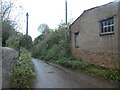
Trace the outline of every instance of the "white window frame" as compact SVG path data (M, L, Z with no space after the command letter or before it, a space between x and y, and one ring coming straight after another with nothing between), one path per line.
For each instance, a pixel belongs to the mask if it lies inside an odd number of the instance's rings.
M110 34L114 33L114 17L110 17L110 18L102 20L101 22L100 20L100 25L101 29L100 33L101 35Z

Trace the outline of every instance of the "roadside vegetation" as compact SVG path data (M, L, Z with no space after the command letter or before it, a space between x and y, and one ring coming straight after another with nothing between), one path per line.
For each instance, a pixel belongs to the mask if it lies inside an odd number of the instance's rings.
M32 88L33 81L35 77L35 73L33 64L32 63L32 58L30 52L30 49L32 45L32 41L31 37L27 35L23 35L22 33L17 33L16 35L12 36L10 36L6 42L6 46L9 47L16 49L19 53L19 55L16 61L16 63L14 67L12 72L9 73L9 77L11 78L10 87L11 88ZM29 50L27 50L28 48Z
M10 79L11 77L10 87L13 88L32 88L33 81L35 77L34 67L32 63L32 58L30 52L30 51L32 45L32 41L31 37L27 35L23 35L22 33L17 33L16 35L12 36L10 36L6 42L6 46L9 47L16 49L19 53L19 55L16 61L16 63L14 67L12 72L10 73L9 74ZM28 48L29 50L27 50Z
M32 50L32 55L33 57L48 61L58 64L59 64L66 67L76 70L81 71L92 74L98 76L114 80L120 80L120 75L118 71L118 70L109 69L97 66L90 64L88 64L88 63L81 60L78 60L74 58L70 52L70 38L69 36L70 32L68 28L66 28L64 24L60 24L58 28L59 29L53 30L48 29L47 31L50 31L47 33L43 33L34 40L34 44Z
M35 74L32 62L32 56L31 58L29 51L24 48L20 48L20 51L21 53L19 57L16 62L16 64L13 70L9 75L11 78L12 79L10 84L10 88L32 88L34 77L35 79Z
M33 83L33 81L35 77L34 67L32 63L32 58L30 52L31 47L32 45L32 41L31 37L27 35L22 35L24 34L17 32L19 33L17 33L14 35L10 36L6 42L6 46L9 47L16 49L19 53L19 55L16 61L16 63L12 72L9 73L9 77L11 78L10 87L13 88L31 88ZM27 50L28 49L30 50Z
M0 2L2 11L1 13L2 21L1 19L2 25L2 47L10 47L16 49L19 53L19 55L16 61L13 71L8 74L8 75L11 80L10 84L10 88L31 88L32 86L32 82L35 77L34 68L33 69L32 58L30 52L30 50L32 46L32 40L31 36L27 35L24 35L18 31L22 29L21 28L18 17L19 17L20 13L16 13L17 16L14 16L14 18L11 18L11 17L13 13L10 11L17 10L12 8L15 8L18 6L15 7L14 2L16 1L12 0L10 1L4 1Z
M75 60L61 61L59 60L53 63L59 64L72 69L85 72L89 73L89 74L98 76L110 79L115 80L120 80L120 75L118 71L118 70L109 69L97 66L90 64L89 64L86 62L81 61L77 60L73 59Z

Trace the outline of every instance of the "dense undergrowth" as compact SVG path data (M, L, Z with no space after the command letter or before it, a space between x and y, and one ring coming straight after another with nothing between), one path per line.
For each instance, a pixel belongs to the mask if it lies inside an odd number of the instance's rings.
M48 61L52 61L51 62L59 64L64 66L70 68L77 70L83 71L88 73L93 74L97 76L105 77L106 78L116 80L120 80L120 73L119 75L118 70L108 69L101 67L90 64L86 63L88 62L84 62L81 60L77 60L73 57L72 56L70 52L70 40L69 33L70 35L69 29L67 29L64 27L59 27L57 30L49 32L50 33L43 35L45 34L42 34L35 39L33 48L32 49L32 53L33 57Z
M34 80L35 76L34 70L32 62L32 59L29 52L24 48L21 48L20 51L21 52L19 57L16 62L16 64L13 70L9 75L11 78L10 88L31 88L33 83L32 81Z
M14 68L12 72L6 74L10 77L9 79L11 80L10 87L13 88L27 88L31 87L31 82L34 77L35 76L33 67L32 63L32 59L28 51L26 50L27 49L29 49L29 51L32 45L32 40L31 36L27 35L22 35L24 34L18 31L20 30L21 32L21 24L17 21L16 20L19 15L20 15L19 12L15 14L13 18L11 18L11 15L13 15L13 9L17 7L15 4L14 0L4 0L0 2L1 4L1 8L2 12L1 17L2 17L1 19L2 29L1 33L2 41L2 47L9 47L13 48L19 52L21 52L20 56L17 58L15 67ZM21 48L21 51L20 48L21 47L23 47L25 47L23 48ZM27 48L25 50L24 48L25 48ZM17 10L16 8L15 10Z
M89 64L86 62L81 61L77 60L70 60L66 61L58 60L56 61L51 61L54 63L59 64L66 67L76 70L78 70L89 73L93 75L94 75L106 78L116 80L120 80L120 73L119 75L118 70L109 69L97 66L90 64Z
M17 32L19 33L14 34L16 35L10 36L6 42L7 47L10 47L15 49L19 52L18 59L17 57L16 63L14 67L12 72L9 73L9 76L11 80L10 85L11 88L31 88L33 83L32 81L34 80L35 76L35 74L32 62L32 58L30 52L30 51L32 44L32 38L28 35L22 35L24 34Z

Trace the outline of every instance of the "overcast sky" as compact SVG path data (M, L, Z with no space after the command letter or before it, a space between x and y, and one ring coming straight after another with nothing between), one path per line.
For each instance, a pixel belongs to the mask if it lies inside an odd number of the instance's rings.
M23 7L18 10L21 10L23 12L21 17L20 15L19 19L23 22L21 23L23 28L21 31L25 34L26 28L26 12L30 13L29 14L29 24L28 28L29 28L28 34L31 36L32 36L33 39L39 35L41 34L37 31L38 26L43 23L45 23L52 29L57 28L57 26L60 22L61 24L61 19L64 23L65 21L65 0L17 0L16 4L17 6L21 6ZM97 6L105 4L114 1L112 0L67 0L68 4L68 21L73 18L73 22L77 17L79 17L82 12L87 9Z

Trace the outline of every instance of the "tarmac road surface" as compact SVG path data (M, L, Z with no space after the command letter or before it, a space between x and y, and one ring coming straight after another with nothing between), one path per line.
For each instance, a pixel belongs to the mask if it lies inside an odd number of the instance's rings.
M58 66L56 65L47 63L41 60L35 59L32 60L35 68L36 73L36 77L33 88L113 88L118 86L115 83L111 82L109 82L105 80L95 77L89 75L85 73L78 73L74 71L70 70L69 70L58 65Z

